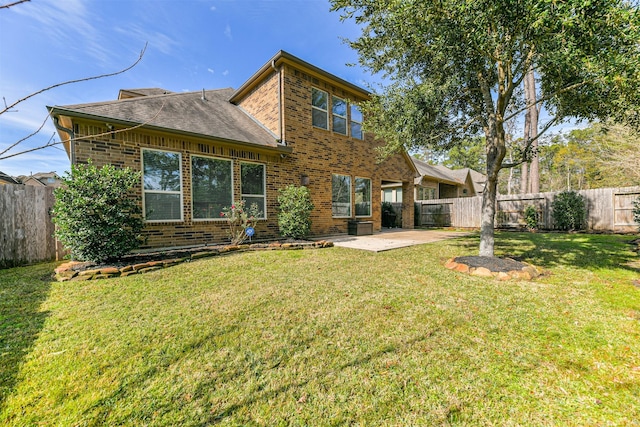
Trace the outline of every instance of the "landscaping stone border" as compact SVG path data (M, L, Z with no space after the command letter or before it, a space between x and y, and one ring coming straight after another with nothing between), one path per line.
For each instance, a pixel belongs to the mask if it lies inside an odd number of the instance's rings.
M270 250L290 250L313 249L333 247L333 242L323 240L312 242L284 242L258 243L233 246L200 247L187 250L167 251L163 258L162 253L150 254L138 254L125 257L115 265L99 265L95 263L73 261L62 264L54 270L56 280L62 282L104 279L116 277L124 277L135 274L142 274L198 259L222 255L236 252ZM140 258L149 260L140 262ZM130 263L122 262L129 259Z
M502 281L513 279L526 280L531 280L540 276L541 274L537 267L527 263L507 258L502 259L500 258L474 256L476 257L458 257L449 259L444 265L448 269L478 277L493 277Z

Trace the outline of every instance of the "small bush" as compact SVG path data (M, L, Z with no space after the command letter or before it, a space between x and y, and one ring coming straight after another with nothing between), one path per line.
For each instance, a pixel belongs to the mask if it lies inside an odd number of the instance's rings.
M552 204L553 218L556 227L561 230L580 230L586 227L586 210L584 197L574 191L563 191L555 196Z
M304 186L297 187L292 184L287 187L279 190L278 200L279 208L278 225L282 236L295 239L305 237L310 233L312 221L310 217L311 213L314 208L308 188Z
M538 229L539 225L539 214L534 205L528 205L525 209L523 214L526 228L531 231Z
M247 229L252 226L257 219L263 215L256 203L251 204L249 208L245 210L245 201L242 200L237 203L223 209L221 216L226 218L229 228L228 232L230 239L232 245L238 245L243 243L249 236L247 233Z
M52 212L53 220L56 225L56 236L71 252L72 259L99 262L117 258L138 247L142 241L140 233L144 226L141 208L133 194L134 187L140 184L140 174L128 168L118 169L110 165L98 168L90 162L86 165L72 165L71 173L66 173L63 179L63 186L55 190L55 201Z
M634 206L633 211L634 221L638 224L638 228L640 232L640 197L633 202Z

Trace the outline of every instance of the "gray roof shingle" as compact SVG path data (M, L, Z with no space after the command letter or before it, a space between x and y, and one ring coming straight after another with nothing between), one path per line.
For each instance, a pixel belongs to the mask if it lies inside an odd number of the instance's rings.
M106 121L110 120L133 125L142 124L146 126L230 141L246 143L275 148L279 146L276 136L256 121L239 107L229 102L229 98L235 91L231 88L215 90L206 90L202 99L203 92L171 93L136 97L112 101L53 107L53 114L99 118Z

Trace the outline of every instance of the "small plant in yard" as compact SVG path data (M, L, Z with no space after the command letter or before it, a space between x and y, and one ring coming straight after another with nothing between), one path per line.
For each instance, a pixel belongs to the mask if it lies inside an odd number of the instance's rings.
M534 205L530 205L525 208L523 215L524 215L525 225L528 230L531 231L537 230L539 226L539 214Z
M117 258L138 247L142 241L141 232L144 226L141 208L133 196L133 190L140 182L140 174L128 168L121 169L108 165L98 168L90 162L85 165L72 165L71 172L63 176L63 186L54 191L56 200L52 210L54 222L56 226L56 236L71 252L71 257L78 260L99 262Z
M552 205L553 219L557 228L561 230L579 230L585 228L586 216L585 198L575 191L564 191L555 195Z
M223 209L220 216L226 218L229 226L228 233L230 237L232 245L238 245L244 242L249 237L247 234L247 228L251 227L262 214L256 203L251 204L249 208L245 210L245 201L243 200L239 202Z
M278 223L280 232L283 236L295 239L305 237L310 233L312 223L310 216L314 206L311 200L310 192L308 188L303 186L290 185L283 189L280 189L278 197L279 209Z

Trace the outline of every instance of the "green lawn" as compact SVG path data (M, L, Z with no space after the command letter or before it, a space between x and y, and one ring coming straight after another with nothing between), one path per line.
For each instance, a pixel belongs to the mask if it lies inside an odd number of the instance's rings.
M7 425L334 425L392 426L419 425L635 425L640 419L640 290L631 283L640 277L638 257L631 249L628 236L498 233L496 253L513 255L544 268L548 274L533 282L517 281L501 282L456 273L442 268L449 256L476 254L478 237L412 247L377 254L341 248L292 251L250 252L201 260L142 275L89 282L51 283L47 278L54 264L0 270L0 424Z

